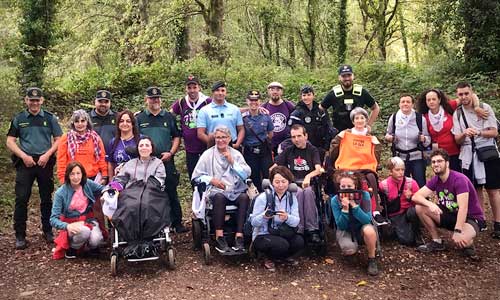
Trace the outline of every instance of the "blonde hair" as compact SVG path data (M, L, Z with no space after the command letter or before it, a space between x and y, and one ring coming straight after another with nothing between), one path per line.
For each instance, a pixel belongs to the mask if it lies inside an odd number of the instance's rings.
M393 170L396 167L405 167L405 164L403 160L399 157L391 157L387 162L386 166L389 170Z

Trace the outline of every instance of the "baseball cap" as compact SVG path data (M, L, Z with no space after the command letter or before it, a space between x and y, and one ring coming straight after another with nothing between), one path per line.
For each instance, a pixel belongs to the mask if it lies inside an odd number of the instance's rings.
M196 84L200 85L200 82L198 78L193 75L189 75L186 79L185 84L187 85L192 84Z
M261 95L259 91L255 90L250 90L247 95L247 99L252 100L257 100L261 99Z
M339 67L338 74L340 75L349 74L353 74L353 71L352 66L348 65L343 65Z

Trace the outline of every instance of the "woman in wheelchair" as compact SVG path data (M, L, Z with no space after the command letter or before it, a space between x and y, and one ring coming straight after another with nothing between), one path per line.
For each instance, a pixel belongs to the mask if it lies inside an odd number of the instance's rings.
M216 250L222 253L230 253L231 249L225 239L223 229L225 221L225 213L226 205L230 204L238 207L236 227L235 240L232 250L238 252L245 251L243 233L243 228L249 203L249 198L246 193L247 187L245 180L250 176L251 170L240 152L229 146L231 137L229 129L225 126L218 126L214 131L215 145L205 151L201 156L193 172L192 179L196 184L206 184L208 187L207 192L213 206L213 221L215 230L216 244Z
M300 220L299 215L296 194L289 191L289 184L294 182L294 177L290 170L283 166L277 166L270 171L270 180L272 185L269 191L260 194L255 200L253 210L250 216L253 228L253 246L256 251L266 256L264 263L265 268L271 271L275 270L273 259L285 259L289 264L296 265L297 263L291 256L298 253L304 246L304 240L301 234L297 234L297 228Z
M338 194L331 198L331 205L337 228L336 231L336 238L343 255L348 256L356 254L358 250L358 244L362 242L366 245L368 254L368 266L367 271L369 275L377 275L379 272L376 258L377 238L377 232L375 227L372 223L371 206L371 202L369 193L361 190L361 179L359 175L349 171L341 171L340 174L335 174L339 187Z
M131 159L125 163L113 180L113 182L109 185L120 190L129 186L134 182L140 180L147 181L150 176L154 176L158 181L160 185L163 185L165 181L166 173L162 160L152 155L154 153L155 145L150 137L145 136L140 138L137 146L137 150L139 157Z
M95 194L102 192L103 186L87 179L86 171L82 164L76 161L72 161L66 167L64 176L65 178L64 184L55 192L54 199L50 221L51 225L60 231L55 241L56 246L53 256L54 259L69 258L75 258L77 254L87 250L96 251L103 240L103 234L96 219L94 218L92 209L95 202Z
M353 129L348 129L341 132L332 140L330 151L325 161L327 171L333 165L336 170L356 171L364 174L369 186L372 190L375 200L373 203L373 216L376 223L381 224L386 224L387 220L380 214L377 174L377 167L379 159L379 151L380 143L376 137L369 134L367 125L368 115L367 111L362 108L358 107L351 110L350 117L354 125Z

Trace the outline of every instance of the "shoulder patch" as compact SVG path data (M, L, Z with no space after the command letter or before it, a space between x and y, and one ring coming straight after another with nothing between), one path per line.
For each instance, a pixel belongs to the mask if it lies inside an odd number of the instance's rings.
M340 97L344 95L344 92L341 86L342 85L337 85L333 87L332 90L333 91L335 96L338 97Z
M353 86L353 95L360 96L361 96L363 87L361 86L363 85L355 84Z

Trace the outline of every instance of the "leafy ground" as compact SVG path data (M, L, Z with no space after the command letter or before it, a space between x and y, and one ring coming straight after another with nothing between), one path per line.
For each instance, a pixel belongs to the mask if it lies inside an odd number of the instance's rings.
M110 277L108 248L103 248L100 258L79 258L71 261L65 260L53 261L50 257L52 245L46 244L41 237L36 205L31 205L28 225L30 246L26 251L14 251L14 237L10 228L0 234L0 281L1 299L106 299L193 299L197 298L220 299L239 299L243 298L264 299L284 298L291 299L408 299L417 297L423 299L500 299L500 241L491 239L488 232L482 233L477 240L477 251L483 259L479 262L472 262L461 256L457 250L451 250L439 254L423 255L410 248L404 247L392 242L383 243L382 273L377 278L369 277L365 272L366 259L363 252L349 262L340 257L338 248L332 247L326 257L301 257L299 267L278 266L277 273L267 272L258 261L247 258L237 260L216 257L212 265L204 266L201 252L192 250L190 234L173 235L177 254L177 269L172 271L156 263L120 264L120 274L117 278Z

